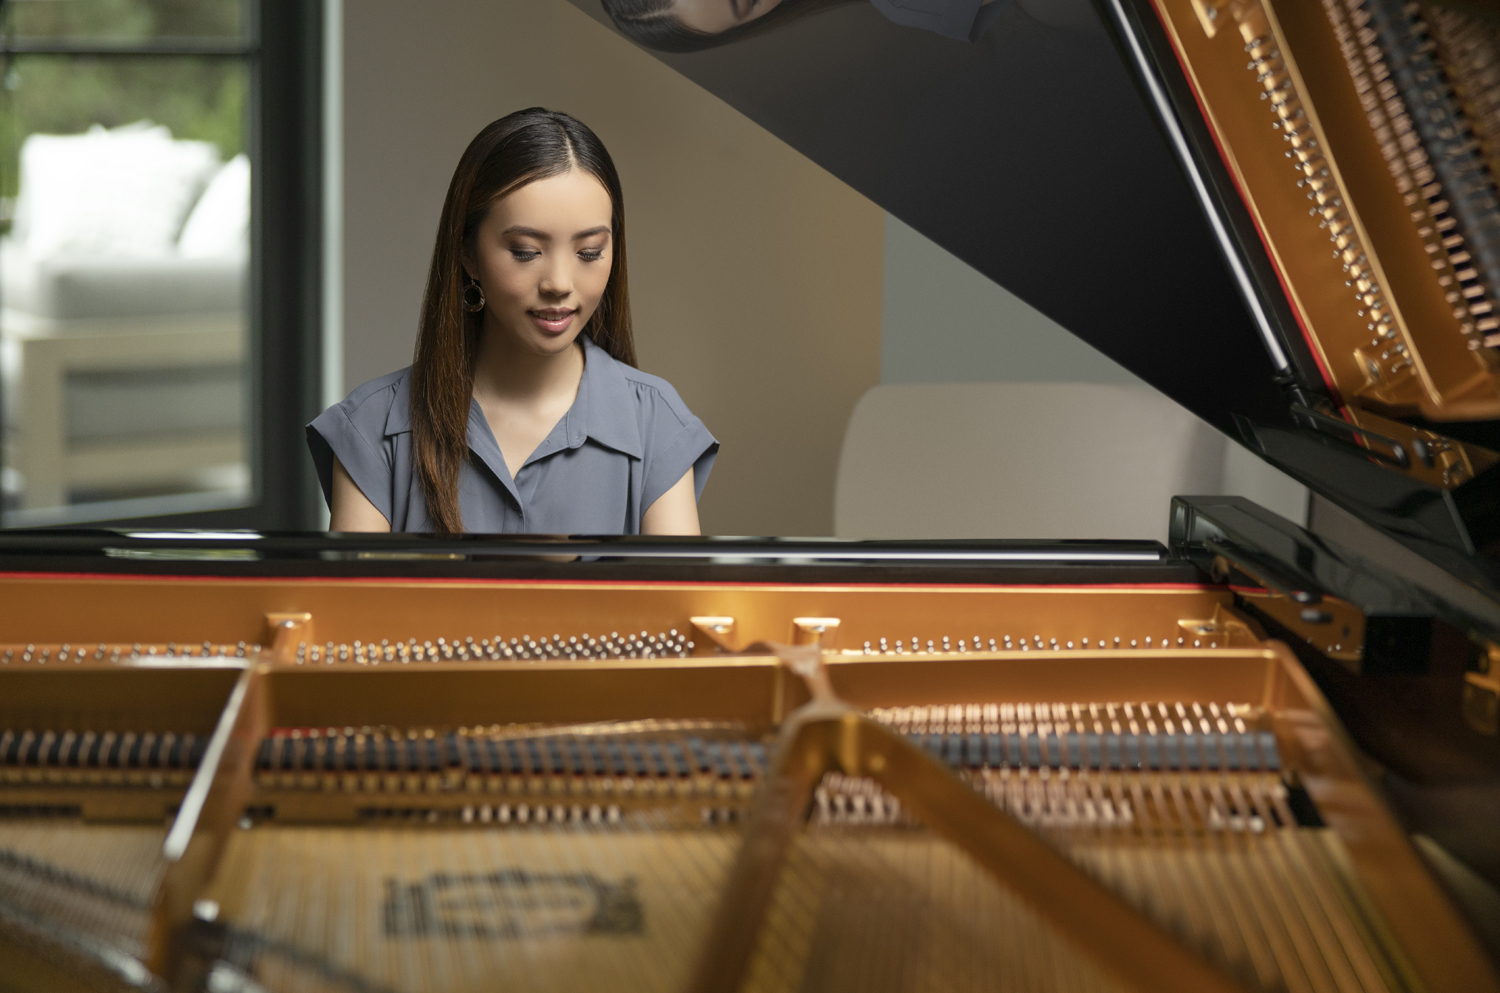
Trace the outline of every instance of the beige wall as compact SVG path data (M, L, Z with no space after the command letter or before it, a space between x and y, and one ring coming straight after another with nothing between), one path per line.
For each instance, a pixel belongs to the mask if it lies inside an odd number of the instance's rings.
M509 111L538 104L573 113L599 133L617 162L626 193L631 286L641 368L669 379L724 445L700 508L705 534L831 535L834 478L842 436L855 401L879 380L883 217L881 210L705 91L624 42L562 0L346 0L344 11L344 344L346 389L410 363L418 308L442 197L461 150L481 126Z

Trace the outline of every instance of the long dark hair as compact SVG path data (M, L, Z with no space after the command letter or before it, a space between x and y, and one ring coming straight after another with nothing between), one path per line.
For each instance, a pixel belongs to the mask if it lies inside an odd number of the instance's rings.
M476 231L496 201L527 183L578 168L596 177L611 197L612 266L600 304L582 332L618 361L635 365L627 285L626 249L621 186L615 166L600 139L586 126L567 114L531 107L508 115L486 126L469 144L458 163L443 205L423 303L411 377L411 415L415 464L435 531L460 534L464 528L458 497L459 473L468 456L467 428L484 311L469 313L463 305L465 248L472 248Z
M802 17L854 3L861 0L785 0L762 16L718 34L703 33L687 27L675 15L672 9L674 0L602 0L603 7L618 29L636 43L657 51L681 53L699 51L727 44L778 29Z

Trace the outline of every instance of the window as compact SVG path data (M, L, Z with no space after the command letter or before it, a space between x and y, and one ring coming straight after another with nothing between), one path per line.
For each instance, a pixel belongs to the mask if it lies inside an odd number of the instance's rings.
M11 0L0 6L0 396L0 513L9 528L150 518L164 525L304 527L310 503L299 430L316 386L317 282L318 73L319 5L281 0Z

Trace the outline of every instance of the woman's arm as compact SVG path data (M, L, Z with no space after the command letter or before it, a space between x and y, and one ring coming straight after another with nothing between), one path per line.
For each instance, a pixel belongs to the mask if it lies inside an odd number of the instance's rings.
M338 532L391 532L390 523L357 486L335 455L333 466L330 530ZM696 512L693 523L696 529Z
M700 527L695 498L694 470L690 467L685 475L646 510L642 518L641 533L647 535L700 535Z

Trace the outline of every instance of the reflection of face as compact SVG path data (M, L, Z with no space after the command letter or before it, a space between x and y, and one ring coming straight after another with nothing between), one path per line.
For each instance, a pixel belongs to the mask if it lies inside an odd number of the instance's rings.
M718 34L754 20L780 4L783 0L673 0L672 9L680 23L685 27L703 34Z
M571 345L596 310L607 284L612 264L611 197L601 182L591 174L574 168L566 173L530 182L496 202L478 228L465 259L466 269L478 279L486 301L484 323L486 335L499 332L529 351L546 355L557 354Z

